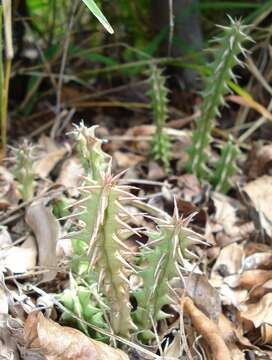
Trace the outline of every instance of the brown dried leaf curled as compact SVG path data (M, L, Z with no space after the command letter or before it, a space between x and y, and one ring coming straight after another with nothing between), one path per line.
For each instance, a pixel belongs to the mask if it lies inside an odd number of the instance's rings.
M106 344L94 340L88 337L76 329L61 326L55 322L49 319L46 319L41 312L30 313L25 323L25 344L28 351L41 354L48 360L105 360L109 359L114 360L129 360L128 356L119 349L115 349Z

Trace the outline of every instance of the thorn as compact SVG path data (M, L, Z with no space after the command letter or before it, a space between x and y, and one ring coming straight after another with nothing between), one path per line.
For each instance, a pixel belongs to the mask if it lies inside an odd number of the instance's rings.
M116 204L119 208L120 209L128 216L136 222L138 220L136 219L134 214L129 212L117 199L115 202Z
M141 235L134 229L130 226L124 222L117 216L115 216L116 221L125 228L138 236L141 237Z
M166 256L166 254L162 254L162 255L159 260L156 267L154 274L154 278L156 279L158 277L161 270L161 268L160 268L162 263L164 260Z
M118 244L124 248L129 251L131 251L131 250L128 246L124 244L124 242L120 240L116 234L114 233L112 236L113 240Z
M121 254L117 251L116 253L116 257L123 265L131 270L132 270L133 273L138 274L138 272L123 258Z

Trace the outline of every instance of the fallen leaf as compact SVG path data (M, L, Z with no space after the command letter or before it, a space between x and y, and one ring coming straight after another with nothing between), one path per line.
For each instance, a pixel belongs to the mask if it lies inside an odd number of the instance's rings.
M246 305L246 304L242 306L241 313L241 317L246 319L252 321L256 329L257 328L259 327L263 324L267 324L272 325L272 293L268 293L262 297L258 303L255 303Z
M80 159L76 157L72 157L68 159L63 162L58 179L56 181L57 184L64 186L68 193L71 197L76 197L79 195L79 191L77 188L80 184L79 185L80 176L84 175L84 170L81 163Z
M243 95L244 96L232 95L228 96L228 100L229 100L243 106L252 108L253 109L260 113L262 116L270 120L272 120L272 114L263 106L252 98L249 94L244 92Z
M258 144L255 147L253 144L253 148L249 155L248 159L246 163L246 168L248 172L248 176L252 179L256 179L256 178L266 174L271 175L270 170L271 172L272 158L272 146L271 144L265 145L256 143Z
M260 270L249 270L251 271L246 271L241 274L227 276L224 280L230 287L235 288L239 287L247 289L250 289L256 286L262 285L263 284L267 281L271 279L272 279L272 271Z
M229 276L227 275L237 274L240 270L242 268L242 264L244 255L243 249L243 245L242 245L234 243L222 248L218 258L213 267L212 271L211 278L213 278L215 272L224 277Z
M206 277L202 275L198 274L191 274L184 278L186 289L187 294L192 298L196 306L202 311L211 319L217 321L220 314L222 310L221 305L220 297L217 290L211 285Z
M250 345L249 341L241 334L237 328L227 317L222 314L221 314L219 318L218 326L225 342L227 345L231 353L231 356L232 360L244 360L245 356L243 352L239 349L238 344L243 344Z
M253 181L244 186L243 190L249 198L251 203L247 206L251 207L253 220L255 223L256 227L262 230L264 229L268 236L272 238L272 176L265 175Z
M227 196L220 193L214 192L211 197L215 208L215 213L213 219L214 222L221 225L222 229L228 236L232 237L237 234L238 228L236 224L237 220L236 212L238 208L234 205L232 200Z
M114 159L116 160L118 167L122 168L126 168L134 166L141 162L145 160L145 157L131 153L127 152L115 151L114 154Z
M115 349L106 344L94 340L86 336L78 330L68 327L64 327L49 319L46 319L41 312L32 312L29 315L25 323L25 343L28 350L34 353L40 353L48 360L104 360L108 359L115 360L129 360L128 356L119 349Z
M3 228L0 228L0 250L2 250L8 246L12 245L12 240L10 234L6 228L5 227L1 227Z
M44 269L49 270L43 274L41 282L50 281L54 279L57 273L57 265L56 246L59 235L59 225L57 221L53 215L51 210L44 205L42 201L36 201L30 205L27 209L26 214L26 221L34 233L37 242L38 248L38 252L39 266Z
M61 148L53 151L45 155L39 160L35 162L34 167L34 171L38 176L42 178L46 178L56 165L64 156L66 154L67 150L66 148Z
M215 322L211 320L198 309L190 298L187 297L181 301L181 308L183 308L185 314L187 314L190 318L196 331L203 337L204 341L208 344L211 351L212 355L215 360L232 360L230 351L229 350L218 327Z
M266 345L272 345L272 326L267 324L264 324L261 328L261 341L262 345L268 344Z
M218 291L220 295L221 301L223 305L233 305L235 308L240 309L240 305L245 302L248 298L248 291L245 289L234 289L230 288L227 284L223 284L219 287Z
M263 269L272 269L272 252L258 252L246 257L243 262L243 267L242 265L243 270Z
M252 289L249 294L251 302L253 299L254 301L258 300L264 296L266 294L272 292L272 280L269 280L267 281L261 285L256 287Z
M158 162L154 161L150 161L148 164L148 174L147 176L149 180L154 180L152 181L160 180L164 178L165 178L166 173L162 166L159 165Z
M6 249L0 250L1 265L0 267L1 271L8 269L15 273L24 273L34 268L36 264L37 255L37 251L35 239L30 235L21 246L10 246Z

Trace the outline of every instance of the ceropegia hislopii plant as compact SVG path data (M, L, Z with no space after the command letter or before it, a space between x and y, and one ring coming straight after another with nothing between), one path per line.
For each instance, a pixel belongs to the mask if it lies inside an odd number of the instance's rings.
M154 159L162 162L166 170L169 170L169 164L171 156L171 147L170 140L168 136L164 131L164 130L168 116L168 95L169 91L166 86L166 79L164 75L162 69L155 65L151 65L149 72L149 78L150 88L148 94L151 100L151 104L153 120L156 127L156 131L153 137L151 147L151 155Z
M33 198L35 186L34 158L34 147L25 140L17 149L13 149L15 156L15 166L13 171L14 175L17 180L19 184L19 190L24 201L29 201Z
M192 230L188 228L188 225L194 215L193 214L187 218L180 217L175 202L175 208L173 217L169 217L166 221L158 221L158 230L149 234L150 243L142 249L140 257L143 264L139 270L138 274L143 280L143 285L141 289L137 290L134 294L137 301L137 308L133 315L134 315L135 322L138 327L138 336L143 342L147 342L155 337L154 329L157 322L170 316L163 311L163 307L173 302L171 298L174 293L170 283L173 278L179 276L180 272L180 267L185 257L193 254L187 249L194 244L203 243L201 237Z
M244 57L247 51L243 47L243 43L250 39L245 32L245 28L240 21L235 21L230 18L230 26L219 26L222 30L222 36L213 40L220 45L214 51L214 61L209 65L211 74L204 79L203 101L200 108L200 116L197 122L196 128L192 136L192 145L188 151L190 158L187 167L189 171L194 173L200 178L206 178L210 176L210 172L207 166L209 149L209 145L211 140L211 131L214 126L215 118L220 115L220 107L225 105L224 95L230 91L228 87L228 81L232 80L237 81L232 70L235 65L243 65L241 60L238 57L241 52Z
M110 317L110 322L114 333L119 334L124 336L128 336L130 330L135 327L131 318L130 312L131 308L129 296L128 269L132 270L124 258L123 253L128 250L125 244L125 233L128 232L131 234L135 232L128 224L127 219L130 215L123 205L124 202L135 197L129 193L129 187L118 185L118 180L121 175L113 176L111 172L111 161L108 155L101 150L101 141L94 136L94 128L87 129L82 125L75 130L75 136L79 143L79 147L84 158L84 163L88 163L90 167L89 176L85 178L85 182L81 189L81 198L77 203L81 208L79 219L83 225L81 230L77 232L74 236L75 241L82 243L82 249L85 245L85 249L88 259L88 265L89 269L94 271L97 276L98 288L103 293L107 300L107 305L111 308ZM84 148L86 152L82 151Z
M139 203L137 197L131 194L129 186L120 185L119 181L121 174L114 176L111 172L111 159L101 148L102 141L96 138L94 133L95 127L88 129L82 124L74 132L83 162L89 166L84 182L80 188L81 196L74 206L81 209L76 213L71 215L78 217L77 231L71 234L74 243L75 259L76 265L73 270L90 285L96 287L98 293L102 293L104 309L109 319L110 326L114 333L127 337L133 332L139 334L139 338L146 342L153 338L153 328L158 320L165 316L162 311L163 306L171 302L170 295L170 282L173 277L179 274L178 267L182 257L190 244L200 242L201 237L187 228L189 219L185 220L180 219L176 210L173 218L167 214L156 220L159 226L157 232L151 231L145 231L149 238L148 247L144 249L140 257L142 261L137 267L134 263L134 258L130 256L131 265L127 262L126 255L130 252L125 240L133 234L140 235L129 225L133 218L125 206L129 203ZM143 279L143 288L132 294L129 285L129 276L133 273ZM138 307L132 314L130 300L130 295L135 295ZM95 305L95 314L101 314ZM69 298L69 307L71 308L71 299ZM149 205L144 204L147 210ZM79 292L84 292L81 287ZM79 312L78 308L73 310Z
M70 312L64 312L61 317L61 321L70 325L73 325L92 337L101 340L105 340L105 336L102 335L94 331L84 323L78 320L81 319L93 325L102 329L108 328L103 316L103 307L106 308L101 298L97 291L95 283L90 285L87 283L82 282L82 280L78 281L73 277L72 273L70 273L70 278L69 287L65 289L63 293L59 295L59 299L63 304ZM78 319L72 318L70 311L77 316Z
M231 180L233 176L237 173L237 168L236 161L240 154L240 150L238 145L234 143L232 136L229 136L228 140L224 145L221 151L221 155L219 161L215 164L215 168L212 179L212 182L216 190L226 194L231 187Z

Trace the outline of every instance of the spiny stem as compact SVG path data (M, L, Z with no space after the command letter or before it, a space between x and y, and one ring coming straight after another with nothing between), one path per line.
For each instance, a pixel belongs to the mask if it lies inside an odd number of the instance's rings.
M208 178L209 172L207 165L209 145L211 140L211 131L213 127L216 116L220 115L219 107L225 105L224 95L229 91L227 83L230 79L235 80L235 76L232 71L233 67L237 64L242 65L242 63L238 56L241 52L245 57L246 51L242 46L243 42L249 39L244 32L245 27L238 21L233 21L231 18L231 23L229 27L221 27L223 31L222 37L216 40L220 44L219 48L215 50L214 61L211 65L211 75L205 79L204 83L203 100L201 107L201 116L198 120L196 129L193 133L192 139L193 143L191 148L188 151L190 158L186 168L191 172L195 173L200 178Z

